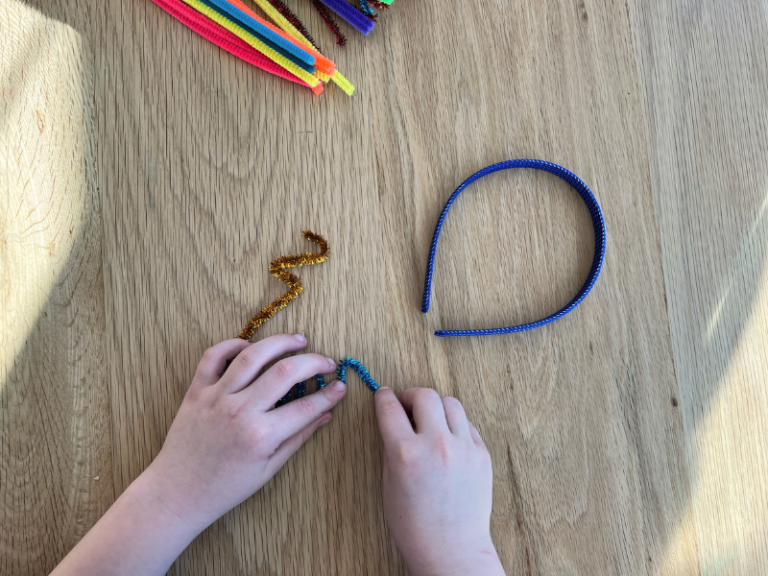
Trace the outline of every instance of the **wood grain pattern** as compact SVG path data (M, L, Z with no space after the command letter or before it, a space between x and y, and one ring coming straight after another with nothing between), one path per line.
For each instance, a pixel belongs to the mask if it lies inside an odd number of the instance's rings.
M460 17L479 24L457 31L446 23L422 33L418 24L439 6L427 1L387 16L387 31L338 55L341 69L355 71L362 97L349 100L332 91L322 100L271 81L215 51L179 26L169 25L149 2L133 6L130 18L106 19L106 52L121 54L104 88L119 105L105 109L103 154L106 288L116 465L116 490L122 490L155 456L204 347L238 332L244 320L283 290L266 276L270 259L303 248L299 232L306 226L328 236L334 254L329 264L303 272L307 293L260 333L305 330L313 350L361 358L381 381L398 388L419 383L459 396L488 439L497 467L495 532L508 570L538 572L643 573L685 504L686 465L664 466L678 457L682 436L679 414L669 406L674 380L635 63L626 11L593 14L612 37L602 49L571 4L528 8L504 51L495 51L502 24L488 33L474 3L456 4ZM405 573L381 522L379 449L370 396L359 386L337 412L334 424L314 439L268 487L211 528L179 560L177 572L364 574ZM433 329L450 321L479 326L547 312L574 292L589 266L589 220L574 193L546 176L508 175L489 178L460 207L444 233L434 311L425 318L418 311L418 297L431 229L445 198L463 177L493 160L524 155L556 158L592 183L612 224L606 273L589 303L559 325L516 339L442 341L430 336ZM470 63L473 50L488 56L489 67L504 65L501 53L520 50L516 63L494 77L466 64L451 72L435 54ZM533 126L512 112L534 104L541 115ZM374 83L388 74L382 54L393 58L389 87ZM617 118L628 124L629 137L612 129ZM506 283L509 289L494 297L494 286ZM602 119L579 112L604 109ZM195 61L194 73L185 73L189 57ZM627 305L639 297L642 309ZM557 35L557 49L546 46Z
M113 492L110 424L104 350L105 322L101 241L102 231L96 175L92 68L80 35L66 25L51 20L14 0L2 2L0 25L0 233L0 461L0 573L9 575L46 574L73 547L112 502Z
M303 330L313 351L362 359L376 379L396 389L422 384L459 398L488 443L495 465L493 533L508 574L760 574L765 566L762 492L765 400L760 345L765 326L751 314L764 304L762 204L768 191L768 176L757 161L765 150L765 32L757 2L730 15L725 31L713 31L720 14L714 3L646 3L457 1L448 11L438 0L395 3L369 38L352 37L344 51L317 37L359 90L352 100L330 86L321 98L253 69L193 35L147 0L35 2L31 4L76 29L92 45L98 173L103 230L103 289L104 353L109 405L94 403L111 422L111 451L92 447L89 458L108 458L115 495L121 492L157 454L202 352L208 345L237 334L250 316L284 290L267 272L271 259L308 248L299 232L308 227L330 239L332 259L301 272L306 292L260 330L259 336ZM352 376L352 388L332 423L317 434L264 489L208 529L175 563L172 574L406 574L383 521L380 498L380 451L370 395ZM465 192L448 219L438 252L432 311L418 312L431 231L447 197L466 176L495 161L524 156L553 160L575 171L592 187L605 212L609 232L605 269L590 297L571 316L535 332L499 338L436 339L433 329L494 327L532 320L559 308L577 290L589 270L593 248L589 216L575 192L552 176L524 171L491 175ZM699 321L725 293L725 320L711 346ZM32 552L5 547L1 557L12 573L28 563ZM738 175L735 208L717 196L726 175ZM323 30L309 3L293 2L312 30ZM732 140L730 164L714 163L720 137ZM44 542L42 519L24 528L30 543ZM746 151L758 167L737 173L737 154ZM739 113L711 115L736 103ZM66 541L54 553L60 557L74 542ZM750 442L737 445L744 425ZM113 487L98 502L107 506ZM735 34L747 22L749 35Z
M651 172L660 234L672 332L691 486L686 513L695 524L698 564L702 576L768 573L768 418L766 338L768 334L768 270L766 266L768 231L768 16L764 2L724 3L705 1L653 6L638 2L632 8L633 32L647 113ZM690 545L676 534L667 545L666 557L673 558Z

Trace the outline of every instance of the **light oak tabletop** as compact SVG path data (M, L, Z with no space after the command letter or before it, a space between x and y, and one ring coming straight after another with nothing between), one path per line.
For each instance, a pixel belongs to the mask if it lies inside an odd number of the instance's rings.
M379 382L395 389L426 385L462 401L490 449L494 465L493 538L510 575L758 575L768 573L768 253L768 9L765 2L538 0L396 0L367 38L347 28L348 46L337 48L307 0L289 1L358 92L351 99L330 85L320 97L244 63L195 35L148 0L0 0L0 574L35 575L49 572L158 452L204 349L237 334L252 315L285 290L267 271L272 258L313 248L300 235L307 227L329 239L331 259L299 271L306 291L256 333L305 332L312 352L360 359ZM349 392L329 426L323 427L266 487L205 531L170 569L177 575L396 575L408 573L384 524L380 494L381 450L370 392L352 375ZM496 173L471 186L452 208L438 247L431 311L419 312L431 234L444 203L459 183L485 165L522 156L565 165L590 185L604 212L608 233L604 269L592 293L572 314L546 327L523 334L452 339L434 337L438 328L493 328L539 319L567 303L587 276L595 244L589 214L575 191L551 175L524 170Z

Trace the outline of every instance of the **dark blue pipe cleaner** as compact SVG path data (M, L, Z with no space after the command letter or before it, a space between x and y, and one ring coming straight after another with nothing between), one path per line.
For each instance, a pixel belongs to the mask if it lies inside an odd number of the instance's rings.
M375 393L379 388L379 386L362 363L355 359L349 357L339 362L336 372L336 378L346 384L347 382L346 378L347 368L354 370L372 393ZM301 398L307 395L307 390L305 381L295 385L295 393L291 390L282 398L277 402L277 406L281 406L295 399ZM315 376L316 390L320 390L327 385L323 375L319 374Z
M503 328L468 330L437 330L434 335L442 337L453 336L468 336L502 334L520 332L543 326L565 316L579 305L591 290L602 268L606 244L606 228L601 209L589 187L577 176L568 170L554 163L532 159L518 159L505 161L486 167L469 177L456 189L447 202L437 222L431 245L426 274L422 305L422 312L426 313L429 309L434 263L440 232L452 204L464 189L479 178L500 170L519 168L529 168L548 172L564 180L573 187L585 203L591 215L595 237L595 251L591 268L585 283L571 301L560 310L543 319L534 322Z

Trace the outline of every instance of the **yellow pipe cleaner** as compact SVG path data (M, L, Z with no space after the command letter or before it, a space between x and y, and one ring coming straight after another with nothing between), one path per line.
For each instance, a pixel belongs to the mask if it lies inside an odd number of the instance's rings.
M256 330L274 315L278 311L284 308L304 290L301 280L295 275L286 271L285 269L321 263L327 260L329 253L328 243L323 237L306 229L302 234L304 238L314 243L320 247L320 253L306 253L279 257L272 262L269 269L271 274L289 286L289 290L255 315L247 324L238 337L248 341L252 338Z
M319 79L276 51L242 28L198 0L183 0L186 4L236 35L260 52L299 78L305 81L309 86L314 87L320 83Z
M279 12L266 0L254 0L255 3L274 21L276 25L286 33L292 36L297 40L307 46L312 48L312 44ZM355 89L351 83L336 70L329 78L350 97L353 94ZM316 70L315 76L319 77Z
M269 2L266 0L253 0L265 13L269 17L274 21L276 25L286 33L290 35L300 42L306 45L306 46L314 48L310 42Z
M331 75L331 80L339 86L348 96L352 96L355 89L353 85L343 76L337 71L332 77Z

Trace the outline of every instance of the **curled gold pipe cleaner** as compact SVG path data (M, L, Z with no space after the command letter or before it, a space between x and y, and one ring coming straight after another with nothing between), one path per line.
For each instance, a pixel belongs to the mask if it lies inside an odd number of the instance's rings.
M279 257L272 262L269 269L272 275L288 285L288 291L256 314L247 324L238 337L245 340L250 340L257 329L274 315L278 311L284 308L304 290L301 280L295 275L285 269L325 262L328 258L329 250L327 241L321 236L306 229L302 234L304 238L312 242L320 247L320 253L308 253Z

